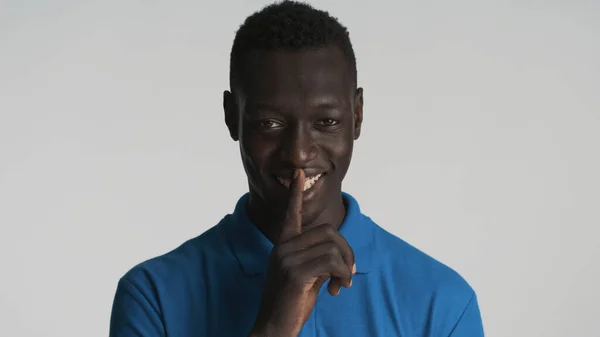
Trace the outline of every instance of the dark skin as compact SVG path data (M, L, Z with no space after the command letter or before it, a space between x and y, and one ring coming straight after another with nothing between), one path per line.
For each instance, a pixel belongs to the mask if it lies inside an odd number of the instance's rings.
M250 336L297 336L313 309L320 288L329 279L328 292L335 297L342 287L350 287L355 268L353 251L337 230L345 217L345 207L340 189L352 157L353 143L360 135L363 113L362 88L356 88L346 57L337 46L295 51L253 51L246 58L242 84L231 92L224 92L225 119L232 138L240 143L241 158L248 178L250 195L248 207L249 216L256 225L274 244L259 312Z

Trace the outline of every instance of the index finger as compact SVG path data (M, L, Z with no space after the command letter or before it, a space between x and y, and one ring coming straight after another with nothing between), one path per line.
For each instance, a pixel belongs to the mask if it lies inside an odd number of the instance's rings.
M298 169L294 172L294 176L290 184L290 198L284 222L282 224L282 232L280 236L280 242L286 241L301 233L302 219L302 206L303 194L305 179L305 174L302 169Z

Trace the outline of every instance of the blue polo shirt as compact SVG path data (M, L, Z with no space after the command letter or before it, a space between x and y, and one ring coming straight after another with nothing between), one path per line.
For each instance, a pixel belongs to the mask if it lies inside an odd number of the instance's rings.
M247 217L246 206L248 194L239 199L233 213L226 216L215 226L170 252L135 266L120 279L114 300L110 324L110 337L218 337L247 337L257 316L272 244ZM339 230L354 250L357 270L351 289L343 288L338 296L332 297L323 285L311 316L300 332L300 337L329 336L476 337L484 336L476 294L464 279L453 270L383 229L362 213L356 200L345 192L343 196L348 208L346 216Z

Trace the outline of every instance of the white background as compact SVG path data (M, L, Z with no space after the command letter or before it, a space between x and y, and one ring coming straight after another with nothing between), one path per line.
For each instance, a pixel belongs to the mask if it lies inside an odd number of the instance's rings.
M559 337L600 336L600 252L597 227L600 223L600 3L596 1L313 1L314 6L328 10L349 27L357 55L360 85L365 89L364 126L344 188L358 199L364 212L387 229L460 272L478 292L487 336ZM231 141L222 118L222 91L228 88L228 56L235 32L245 17L268 2L262 1L99 1L52 1L0 0L0 334L4 336L106 336L113 297L118 278L137 263L170 250L219 222L247 188L236 142Z

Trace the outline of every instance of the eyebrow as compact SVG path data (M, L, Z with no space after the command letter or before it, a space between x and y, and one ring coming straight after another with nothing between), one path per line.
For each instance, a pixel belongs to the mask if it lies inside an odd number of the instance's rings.
M308 104L310 108L337 109L341 107L339 100L328 96L318 97L318 98L314 99ZM264 102L254 102L249 104L249 107L253 109L258 110L277 112L283 110L282 107Z
M252 102L254 103L250 103L249 106L254 109L265 110L270 110L277 111L281 109L271 104L262 102Z
M312 104L311 107L315 108L331 110L339 109L340 107L340 103L339 105L337 101L330 101L326 102L323 102Z
M318 108L335 109L339 108L341 105L339 101L339 100L334 97L330 96L320 96L310 102L310 106L314 108Z

